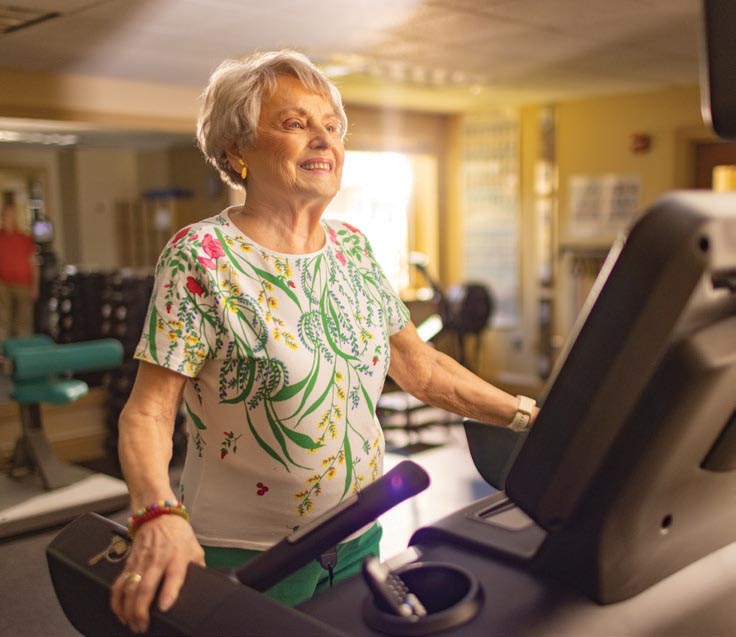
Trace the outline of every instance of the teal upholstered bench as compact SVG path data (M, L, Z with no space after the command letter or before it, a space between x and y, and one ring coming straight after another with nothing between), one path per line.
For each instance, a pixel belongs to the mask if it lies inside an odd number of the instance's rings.
M70 484L81 478L86 472L57 458L43 431L40 406L44 404L70 404L88 393L88 384L82 380L69 377L73 373L81 373L116 368L122 363L123 347L116 339L105 339L69 344L57 344L49 337L42 334L29 337L9 339L3 343L3 365L12 382L10 397L19 404L21 416L22 434L16 445L11 472L17 472L29 467L38 469L47 490Z

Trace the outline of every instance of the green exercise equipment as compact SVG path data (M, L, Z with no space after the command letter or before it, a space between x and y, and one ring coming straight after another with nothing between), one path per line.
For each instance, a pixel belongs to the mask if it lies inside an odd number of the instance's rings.
M65 522L84 512L106 513L123 508L128 504L128 492L124 481L61 460L54 451L44 431L41 410L43 404L63 405L72 403L88 393L89 384L71 375L117 368L122 363L123 351L121 343L114 338L67 344L57 344L48 336L40 334L29 337L9 339L3 343L1 362L4 371L11 379L10 397L19 405L21 433L14 450L8 476L0 476L0 538L43 528Z

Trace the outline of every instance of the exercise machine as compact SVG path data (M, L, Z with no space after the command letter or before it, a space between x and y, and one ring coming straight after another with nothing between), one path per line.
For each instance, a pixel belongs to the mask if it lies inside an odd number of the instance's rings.
M115 338L60 345L47 336L39 334L35 336L9 339L4 342L2 360L4 370L10 377L12 384L10 396L19 406L21 434L17 441L10 464L9 475L0 475L0 538L40 529L68 521L86 511L111 512L122 508L128 504L128 492L124 481L61 460L54 451L45 433L42 420L42 404L70 405L89 392L88 383L70 374L106 370L119 366L122 360L122 347Z

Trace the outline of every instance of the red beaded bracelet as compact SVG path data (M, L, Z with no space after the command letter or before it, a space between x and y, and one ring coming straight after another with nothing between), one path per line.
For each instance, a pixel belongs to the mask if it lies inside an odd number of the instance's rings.
M128 534L132 540L139 527L143 524L162 515L171 514L179 515L189 522L190 517L183 503L175 501L162 500L143 509L139 509L136 513L129 518L128 525Z

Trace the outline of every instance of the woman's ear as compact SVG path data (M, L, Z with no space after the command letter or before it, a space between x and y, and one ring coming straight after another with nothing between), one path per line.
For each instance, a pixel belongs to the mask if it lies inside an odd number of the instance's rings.
M231 146L226 152L230 165L234 172L238 173L243 181L245 181L248 173L248 167L246 162L243 157L243 152L235 146Z
M232 147L226 151L227 158L230 165L232 169L236 172L241 172L242 168L243 161L242 157L241 152L237 147Z

